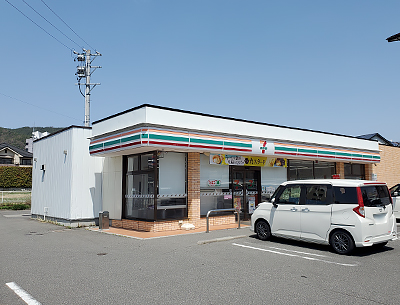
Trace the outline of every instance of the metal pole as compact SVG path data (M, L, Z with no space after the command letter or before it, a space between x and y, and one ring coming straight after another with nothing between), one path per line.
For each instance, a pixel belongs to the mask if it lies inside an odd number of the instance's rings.
M90 54L90 50L86 50L86 77L85 96L85 126L88 127L90 126Z

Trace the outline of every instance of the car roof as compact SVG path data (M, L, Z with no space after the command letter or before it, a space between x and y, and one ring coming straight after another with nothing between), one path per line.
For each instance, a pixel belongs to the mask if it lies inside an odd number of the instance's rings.
M333 186L354 187L368 185L386 185L386 183L382 182L365 180L345 179L309 179L305 180L299 180L287 181L281 184L283 185L298 184L330 184Z

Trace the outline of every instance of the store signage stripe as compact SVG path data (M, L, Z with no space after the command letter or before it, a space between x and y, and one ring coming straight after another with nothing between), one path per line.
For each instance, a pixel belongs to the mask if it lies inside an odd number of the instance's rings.
M232 151L247 152L252 152L252 150L250 149L245 149L235 148L227 147L223 147L223 150L226 151Z
M120 139L116 140L107 142L104 143L104 147L108 146L112 146L113 145L118 144L120 143Z
M91 156L93 154L98 154L104 151L102 148L101 150L93 151L90 152Z
M212 149L223 150L223 147L221 146L214 146L200 145L190 144L189 147L194 148Z
M141 131L141 129L135 129L130 131L118 134L111 136L106 137L91 141L91 144L94 144L100 142L105 142L105 141L113 139L118 138L132 134L137 133Z
M103 144L97 144L95 145L89 146L89 150L100 148L100 147L103 148Z
M216 145L223 145L224 142L223 141L209 140L194 138L190 138L190 142L193 143L211 144Z
M172 146L189 147L189 144L187 143L179 143L169 142L153 141L149 141L146 143L150 144L159 145Z
M129 137L123 138L121 139L121 143L127 142L129 141L136 140L140 139L140 134L136 134L138 135L134 135Z
M297 152L297 148L285 147L281 147L277 146L279 147L275 147L275 151L293 151Z
M252 148L252 144L249 144L237 142L232 142L224 141L224 146L230 146L241 147Z
M123 148L133 146L142 144L141 143L141 141L137 141L133 142L124 144L121 144L120 147Z
M334 155L332 156L336 155L336 153L332 151L328 151L318 150L318 154L329 155Z
M310 153L317 154L318 151L317 150L305 149L298 148L298 152L305 153Z
M168 140L171 141L188 142L189 142L189 139L184 137L168 136L165 135L149 134L149 138L152 139Z

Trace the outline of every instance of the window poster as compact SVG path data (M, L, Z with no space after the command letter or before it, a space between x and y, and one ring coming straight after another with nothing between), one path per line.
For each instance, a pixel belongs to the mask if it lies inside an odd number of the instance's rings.
M270 167L287 167L287 159L283 158L272 158L268 157L248 156L230 155L220 154L210 154L210 164L219 165L228 165L247 166Z
M234 200L234 207L236 210L240 210L241 208L241 197L235 197Z

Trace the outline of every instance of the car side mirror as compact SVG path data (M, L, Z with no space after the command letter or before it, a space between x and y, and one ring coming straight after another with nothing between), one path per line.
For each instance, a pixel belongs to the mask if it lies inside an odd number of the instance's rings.
M271 202L276 209L278 206L279 205L275 202L276 200L276 198L272 198L271 201Z

